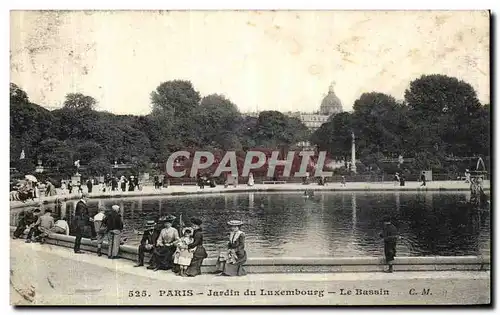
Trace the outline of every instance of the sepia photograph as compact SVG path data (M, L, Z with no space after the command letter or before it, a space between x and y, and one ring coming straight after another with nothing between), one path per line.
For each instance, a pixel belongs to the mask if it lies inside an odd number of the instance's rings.
M10 304L16 306L401 306L472 305L491 306L492 208L492 125L490 90L491 12L487 10L440 11L284 10L10 10L10 149L9 254Z

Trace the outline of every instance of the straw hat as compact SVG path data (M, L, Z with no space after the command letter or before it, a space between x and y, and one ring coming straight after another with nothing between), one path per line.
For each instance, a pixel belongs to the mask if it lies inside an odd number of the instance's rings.
M239 220L232 220L226 223L229 225L232 226L239 226L243 225L243 222Z

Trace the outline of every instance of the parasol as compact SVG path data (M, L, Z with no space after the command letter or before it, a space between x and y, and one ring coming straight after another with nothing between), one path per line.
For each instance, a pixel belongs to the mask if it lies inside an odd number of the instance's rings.
M31 175L25 175L25 178L30 181L34 182L38 182L37 178L35 176Z

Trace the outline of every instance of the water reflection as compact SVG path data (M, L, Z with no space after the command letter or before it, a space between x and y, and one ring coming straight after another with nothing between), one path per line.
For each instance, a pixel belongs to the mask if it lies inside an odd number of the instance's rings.
M242 227L247 236L248 254L255 257L290 256L309 257L379 256L383 254L383 243L379 236L384 216L393 217L403 239L398 244L398 256L436 255L467 255L490 254L490 212L469 208L464 193L424 192L371 193L367 192L316 192L313 198L304 198L303 193L261 193L164 197L159 199L152 197L137 199L130 198L118 200L107 199L99 200L89 200L88 204L91 215L96 214L100 205L110 208L114 203L121 206L125 224L125 235L131 245L140 242L133 230L141 230L145 221L170 213L186 219L195 216L200 217L203 221L204 236L207 250L212 257L217 251L225 247L229 231L226 222L231 219L239 219L247 223ZM71 201L60 205L59 214L71 217L75 202ZM17 221L17 211L13 210L11 214L11 225Z

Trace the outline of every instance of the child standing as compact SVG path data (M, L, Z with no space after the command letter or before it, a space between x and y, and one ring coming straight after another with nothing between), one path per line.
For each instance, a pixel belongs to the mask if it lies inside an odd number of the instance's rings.
M192 234L193 232L191 228L185 228L183 231L183 236L179 240L177 244L177 249L174 255L174 264L178 264L180 268L180 276L186 277L186 270L191 263L193 257L193 253L197 248L188 249L188 245L192 244L194 240L193 241Z

